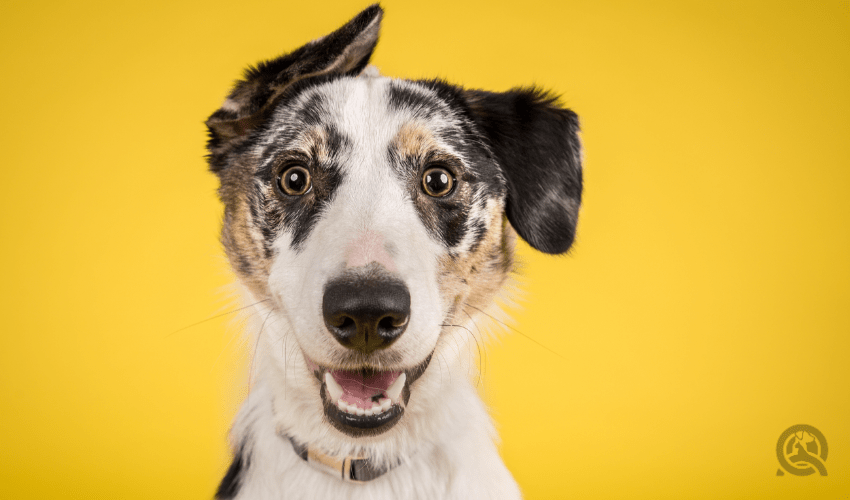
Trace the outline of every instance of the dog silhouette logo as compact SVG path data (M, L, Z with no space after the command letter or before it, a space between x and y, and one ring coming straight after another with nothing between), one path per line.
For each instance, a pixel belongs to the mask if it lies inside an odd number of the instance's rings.
M776 448L777 458L780 464L781 468L777 470L777 476L784 476L784 471L797 476L805 476L813 474L817 471L822 476L827 476L827 470L825 464L828 454L828 444L823 434L811 425L793 425L785 430L779 437Z

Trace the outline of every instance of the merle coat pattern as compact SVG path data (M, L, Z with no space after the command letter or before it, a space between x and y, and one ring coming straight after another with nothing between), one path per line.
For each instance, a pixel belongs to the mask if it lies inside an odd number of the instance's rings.
M492 424L469 376L481 339L481 325L497 311L493 302L514 269L513 247L516 233L540 252L566 253L574 239L582 189L581 152L576 114L559 106L552 95L532 87L500 93L464 89L439 80L410 81L385 78L367 64L377 43L383 10L375 4L334 32L281 57L249 69L209 120L209 168L220 178L219 194L225 206L222 241L249 308L248 328L255 344L251 391L232 429L235 457L218 490L217 498L519 498L518 487L498 456Z

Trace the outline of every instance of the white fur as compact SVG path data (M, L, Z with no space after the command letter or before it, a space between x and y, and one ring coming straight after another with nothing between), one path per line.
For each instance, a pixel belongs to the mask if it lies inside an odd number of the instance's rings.
M395 441L357 445L322 421L321 403L318 399L318 383L309 372L296 345L289 345L288 363L284 369L270 365L261 345L254 368L258 377L234 424L232 440L236 443L247 442L251 462L236 499L271 499L288 498L311 499L349 498L392 499L502 499L521 498L518 486L500 459L495 443L497 437L488 414L470 381L468 361L472 359L469 351L459 351L452 341L446 339L425 374L419 379L401 422L388 432L399 435ZM304 432L305 442L330 444L323 449L341 456L366 452L379 461L401 460L402 464L381 477L367 483L347 483L314 468L296 456L291 444L278 433L289 424ZM267 310L258 305L252 330L259 329ZM429 406L423 403L429 393L438 396L440 404ZM299 384L309 387L306 391Z

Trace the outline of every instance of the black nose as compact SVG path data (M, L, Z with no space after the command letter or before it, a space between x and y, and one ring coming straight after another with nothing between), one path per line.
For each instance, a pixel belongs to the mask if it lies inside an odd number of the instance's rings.
M378 349L386 348L396 340L406 329L410 315L410 296L406 286L400 281L383 278L357 278L347 277L329 282L324 291L323 304L323 314L325 323L328 329L343 346L368 354Z

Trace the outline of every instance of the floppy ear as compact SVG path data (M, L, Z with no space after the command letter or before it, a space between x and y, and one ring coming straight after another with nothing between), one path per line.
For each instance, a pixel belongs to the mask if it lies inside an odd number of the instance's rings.
M305 78L328 75L358 75L366 66L377 43L383 11L379 5L375 4L364 10L342 27L327 36L317 39L290 53L248 68L242 80L237 81L221 108L211 115L206 122L209 132L210 168L216 173L225 167L224 155L264 121L278 99L292 83Z
M472 112L473 119L484 133L506 179L508 187L506 216L518 234L537 250L552 254L565 253L574 241L582 189L581 145L578 135L579 128L577 115L570 110L559 107L554 96L538 89L515 89L501 94L476 90L466 91L466 98Z

